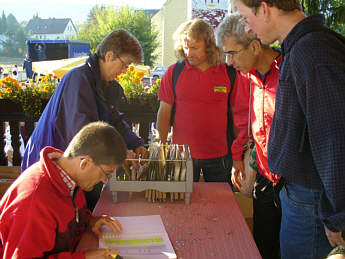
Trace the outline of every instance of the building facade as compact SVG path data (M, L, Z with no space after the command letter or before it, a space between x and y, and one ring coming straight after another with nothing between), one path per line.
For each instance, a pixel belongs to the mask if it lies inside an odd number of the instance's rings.
M174 53L174 45L173 34L181 23L193 18L200 18L205 20L215 28L222 20L228 11L228 7L232 9L229 5L229 0L167 0L160 10L152 17L152 24L154 29L158 31L159 46L156 51L158 57L155 63L157 65L161 65L168 66L175 63L177 61Z
M70 18L62 19L51 18L47 19L33 18L29 22L24 30L30 35L30 39L43 40L71 40L77 38L77 31L75 26Z

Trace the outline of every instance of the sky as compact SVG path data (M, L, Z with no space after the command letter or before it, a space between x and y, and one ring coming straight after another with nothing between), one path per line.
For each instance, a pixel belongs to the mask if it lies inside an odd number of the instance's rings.
M41 18L45 19L50 18L71 18L75 24L81 23L86 21L88 13L93 6L103 4L107 6L112 5L117 6L128 5L135 8L152 9L160 9L167 0L0 0L0 13L1 16L4 10L6 17L11 13L15 16L18 22L29 21L36 13Z

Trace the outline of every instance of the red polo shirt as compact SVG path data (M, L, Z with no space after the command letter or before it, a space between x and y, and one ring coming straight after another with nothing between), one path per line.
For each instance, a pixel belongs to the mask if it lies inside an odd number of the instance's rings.
M228 95L230 88L230 81L224 64L214 66L203 72L198 68L189 64L186 59L186 64L179 77L176 87L176 110L173 128L173 143L182 144L189 144L192 157L200 159L215 158L223 156L227 154L227 140L226 136L227 124L227 115ZM172 86L172 76L174 64L168 68L162 79L158 94L159 100L170 104L174 104L174 98Z

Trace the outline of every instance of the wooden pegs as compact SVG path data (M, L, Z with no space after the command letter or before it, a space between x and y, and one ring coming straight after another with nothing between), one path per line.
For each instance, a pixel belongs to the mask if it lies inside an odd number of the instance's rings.
M180 194L180 199L183 200L184 200L184 196L185 194L186 193L182 192Z
M165 192L163 192L163 201L165 202L167 197L167 193Z
M177 192L173 193L175 194L175 200L178 200L179 198L179 193Z
M160 201L161 198L161 192L157 190L156 189L156 193L157 201L160 202L161 200Z
M152 202L155 202L156 196L156 191L154 190L152 190Z
M151 201L151 197L152 191L150 188L148 191L148 201L150 202Z

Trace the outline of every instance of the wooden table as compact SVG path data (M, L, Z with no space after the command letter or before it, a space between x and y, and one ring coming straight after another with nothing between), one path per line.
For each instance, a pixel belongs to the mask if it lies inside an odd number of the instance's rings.
M164 224L178 259L204 259L213 258L222 259L261 258L251 233L248 227L232 192L227 183L194 183L192 196L190 205L185 205L183 201L159 203L149 203L144 198L144 193L134 193L130 201L127 193L119 193L118 198L118 203L113 203L111 193L107 186L103 191L101 197L94 210L94 215L99 215L106 214L114 216L129 216L160 215ZM87 236L82 239L79 245L78 249L91 248L98 246L98 240L91 236Z

